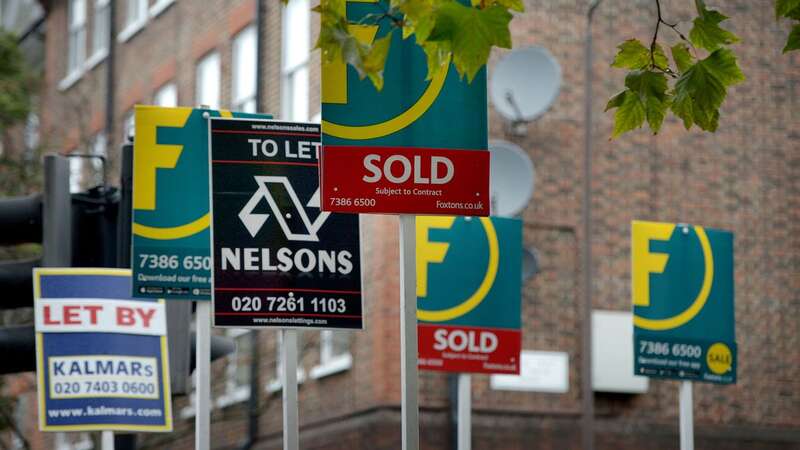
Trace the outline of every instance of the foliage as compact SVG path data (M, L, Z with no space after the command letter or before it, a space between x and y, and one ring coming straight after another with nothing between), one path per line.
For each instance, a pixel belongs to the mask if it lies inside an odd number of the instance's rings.
M704 0L694 0L697 14L688 33L684 34L677 24L663 20L660 0L654 0L658 13L652 41L647 45L636 39L630 39L620 44L611 67L627 70L623 90L608 101L605 111L614 110L613 138L647 124L654 133L658 133L667 115L671 113L682 121L688 131L694 126L713 133L718 128L721 108L730 87L745 80L732 46L739 42L739 37L725 27L724 22L729 18L717 10L708 8ZM342 61L355 68L361 79L368 77L378 90L383 87L383 71L395 32L400 32L403 39L414 38L427 57L429 80L452 61L459 75L471 81L479 69L484 66L493 47L511 48L510 26L512 11L523 12L523 0L385 0L375 1L384 11L379 14L371 14L355 25L346 19L346 0L321 0L321 4L314 9L321 15L321 30L317 43L325 62ZM776 17L792 20L793 25L783 52L800 49L800 0L775 0ZM359 40L356 31L360 26L375 25L383 21L391 23L392 31L371 43ZM675 42L664 42L658 38L661 25L671 29L677 38Z
M368 77L379 91L383 85L383 70L391 44L392 35L399 31L405 40L413 36L426 55L428 67L427 79L432 78L451 61L461 77L466 77L469 82L486 63L492 47L512 48L509 24L512 17L511 10L520 12L524 9L522 0L473 0L466 2L455 0L393 0L377 2L383 13L370 15L357 24L349 23L346 17L346 0L323 0L315 9L321 16L321 31L316 45L326 62L343 61L355 68L361 78ZM373 25L386 20L393 26L390 32L371 43L360 41L353 31L356 26Z
M690 129L695 125L705 131L715 131L719 123L719 110L727 95L728 88L745 80L734 53L729 46L738 42L740 38L720 25L728 18L718 11L709 9L703 0L695 0L697 14L687 38L679 29L677 24L668 23L662 18L660 1L656 0L658 14L654 35L649 47L634 39L622 42L611 67L630 70L625 79L625 89L607 102L606 111L615 109L612 138L643 126L646 121L653 133L658 133L666 115L670 112L683 121L685 128ZM670 47L672 65L658 40L659 29L662 24L675 31L679 41Z
M30 97L33 86L33 78L27 69L22 54L17 45L17 39L13 34L0 30L0 131L17 122L25 119L30 111Z
M775 9L777 19L783 18L792 20L793 25L786 44L783 49L783 53L795 50L800 50L800 0L776 0Z

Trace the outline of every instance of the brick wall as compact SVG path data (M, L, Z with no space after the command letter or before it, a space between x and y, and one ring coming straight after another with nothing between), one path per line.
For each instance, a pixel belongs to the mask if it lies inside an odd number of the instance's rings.
M729 26L743 39L736 49L748 81L732 90L723 110L718 133L686 132L678 121L668 119L658 137L641 130L610 142L612 116L602 113L605 103L622 85L624 73L609 67L616 44L630 37L649 39L656 10L651 0L604 0L594 21L593 176L593 304L596 309L629 309L629 222L636 219L688 222L733 230L736 234L736 312L740 378L736 386L695 385L697 449L800 449L800 155L800 134L796 127L800 98L800 55L780 55L789 28L775 21L769 0L709 1L732 17ZM581 0L527 0L526 11L511 23L515 47L546 46L562 66L563 81L558 99L544 116L528 125L526 138L507 135L501 118L490 109L491 137L515 142L528 152L537 168L537 190L525 214L524 240L539 251L542 272L523 286L524 349L563 351L569 353L569 392L564 395L492 391L486 376L473 376L474 449L577 449L580 445L580 248L584 238L580 220L582 184L585 2ZM308 379L299 387L302 449L397 449L400 441L399 403L398 220L389 216L364 216L367 329L352 335L353 367L346 372L317 380ZM194 105L195 64L210 48L219 50L222 62L222 102L227 107L230 97L231 36L255 14L254 0L179 0L127 42L118 44L114 144L118 143L123 115L135 102L150 102L156 89L170 78L177 81L179 104ZM100 64L66 92L57 90L65 66L65 2L53 2L49 15L42 127L53 148L69 151L103 106L105 64ZM601 449L677 448L677 382L652 380L647 395L596 395L597 445ZM449 448L452 430L448 418L447 376L421 372L422 448ZM266 1L266 40L262 43L264 112L280 112L281 11L277 2ZM246 439L246 403L239 403L214 411L212 431L214 449L234 448ZM261 439L257 449L280 448L280 393L261 392ZM192 449L193 422L176 416L176 433L139 438L147 448ZM276 331L262 331L261 385L273 378ZM661 0L668 21L691 18L689 1ZM312 54L310 114L319 111L318 53ZM316 333L308 332L302 338L311 344L302 361L307 372L318 360ZM75 114L71 106L87 95L90 114ZM35 449L48 448L40 434L30 431ZM225 360L214 364L216 379L223 375ZM492 64L507 52L494 51ZM186 403L179 398L175 412Z

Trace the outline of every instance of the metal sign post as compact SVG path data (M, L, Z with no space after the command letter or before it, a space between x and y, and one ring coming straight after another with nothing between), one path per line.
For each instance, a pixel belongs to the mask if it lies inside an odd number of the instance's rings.
M458 397L457 401L458 417L458 439L457 446L458 450L471 450L471 375L466 373L460 373L458 376Z
M198 301L196 311L196 383L195 446L195 450L209 450L210 446L210 347L210 323L211 319L210 314L211 306L209 301Z
M297 450L299 446L298 398L297 387L297 366L298 362L297 347L298 349L297 340L298 331L293 329L281 329L281 379L283 392L282 396L283 406L283 446L284 450Z
M113 431L103 431L101 435L102 439L102 443L101 445L102 450L114 450L114 435Z
M401 382L402 450L417 450L419 446L418 367L417 354L418 350L416 306L417 301L416 290L416 217L412 215L400 215L400 268L401 356Z
M693 415L693 386L691 381L682 381L679 388L679 416L680 438L680 450L694 450Z

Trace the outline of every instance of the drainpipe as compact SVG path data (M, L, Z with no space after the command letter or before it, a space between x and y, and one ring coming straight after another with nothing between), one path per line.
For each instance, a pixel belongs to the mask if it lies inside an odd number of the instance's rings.
M582 220L584 225L582 257L583 275L583 307L581 324L582 344L581 374L582 410L581 426L582 432L582 449L587 450L594 450L594 396L592 383L591 350L592 276L592 264L591 241L592 231L591 210L592 194L591 190L592 176L592 166L591 162L592 154L592 86L593 78L592 23L595 11L602 0L592 0L587 13L584 63L585 69L585 127L583 176L584 180L582 208Z
M116 9L116 1L110 1L108 6L109 10L109 21L108 28L109 32L108 49L108 54L106 60L106 92L105 115L105 122L106 148L113 148L112 142L115 104L115 59L116 29L115 25Z
M248 400L248 424L247 439L240 450L250 450L256 444L259 434L259 396L261 392L260 385L260 360L261 353L260 349L259 330L253 329L250 334L250 370L249 374L250 382L250 396ZM256 16L255 20L256 30L256 91L255 96L256 112L260 112L264 102L264 92L262 78L264 74L263 68L262 45L265 41L266 34L264 16L267 11L266 0L256 0Z

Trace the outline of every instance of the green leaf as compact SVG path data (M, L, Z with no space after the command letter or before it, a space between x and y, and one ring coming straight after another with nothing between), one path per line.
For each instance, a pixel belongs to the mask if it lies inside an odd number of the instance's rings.
M796 13L800 13L800 0L776 0L775 7L776 19L782 17L786 17L788 18L792 15Z
M663 49L659 44L656 44L652 57L649 48L645 47L638 39L629 39L618 46L619 51L611 65L613 67L634 70L640 70L651 66L654 60L656 66L665 70L668 66L668 61Z
M650 62L650 56L649 49L642 44L638 39L630 39L617 46L619 50L612 63L611 66L617 68L621 68L633 70L637 70L645 68Z
M382 90L383 84L383 73L391 42L393 30L381 38L375 40L369 51L363 56L363 63L364 71L378 91Z
M680 73L684 72L694 64L694 59L690 52L688 47L685 43L681 42L673 46L671 49L672 56Z
M521 12L525 11L523 0L496 0L496 3L509 9L514 11Z
M793 27L788 38L787 43L783 49L783 53L800 49L800 24Z
M710 10L706 8L704 2L698 0L697 3L699 16L694 19L692 28L689 34L689 39L695 47L703 48L709 51L713 51L723 45L731 44L739 41L739 38L731 32L720 27L719 24L728 17L715 10Z
M505 7L496 5L483 9L479 9L462 5L454 1L446 2L436 10L436 24L428 37L428 41L452 41L453 63L462 78L465 74L470 82L481 68L486 64L492 46L511 48L511 38L508 26L512 16Z
M674 97L671 108L674 114L683 120L685 126L688 130L694 124L707 131L715 131L718 125L719 115L719 109L727 94L727 88L744 80L745 78L738 65L735 55L729 49L717 49L706 58L697 62L682 74L675 84Z
M631 72L626 76L625 85L627 89L613 97L606 106L606 111L616 108L614 129L611 138L615 138L624 133L641 127L647 121L653 133L658 133L663 123L670 100L667 90L668 85L666 75L660 72L636 70Z
M667 79L665 73L650 71L634 71L626 76L625 84L631 92L637 95L644 108L647 120L650 127L654 134L658 133L663 122L669 103L669 98L667 94Z
M644 124L645 118L645 111L644 107L636 95L629 90L626 90L615 97L615 102L618 106L614 116L614 128L612 134L613 139L627 132L639 128Z

